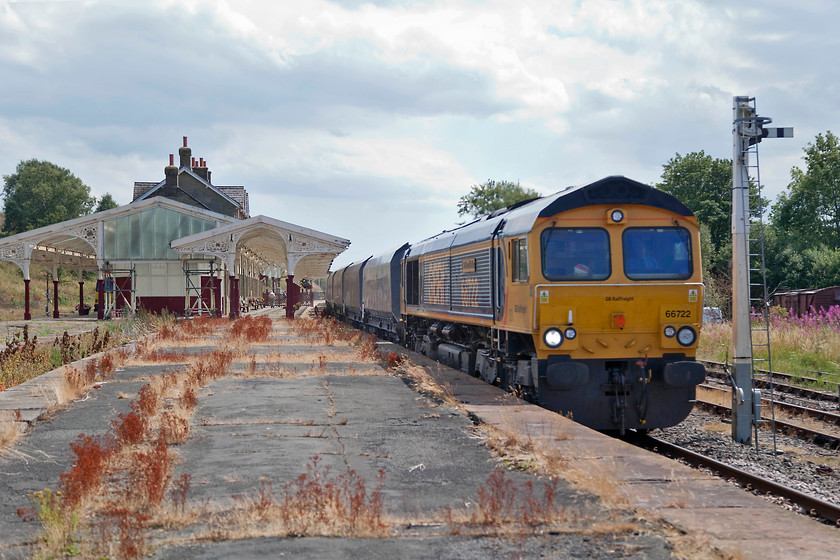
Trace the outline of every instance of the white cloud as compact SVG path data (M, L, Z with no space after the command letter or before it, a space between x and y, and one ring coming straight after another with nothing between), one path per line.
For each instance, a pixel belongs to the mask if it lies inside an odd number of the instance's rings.
M214 179L221 184L244 184L252 194L252 210L352 238L354 251L364 244L384 244L383 232L404 231L405 241L431 234L457 221L453 204L472 185L490 178L512 180L549 192L617 172L647 182L658 181L662 165L675 154L703 150L715 157L731 158L731 96L756 95L760 112L781 126L795 126L797 138L762 147L762 179L770 185L786 186L791 164L801 165L802 148L816 133L838 127L840 94L832 57L840 42L834 29L840 7L816 0L734 3L722 0L560 0L551 2L486 0L373 1L153 0L146 2L0 2L0 174L10 174L21 159L47 159L71 169L99 195L107 191L127 203L134 180L160 180L167 157L187 134L196 153L209 160ZM376 212L376 227L358 219Z

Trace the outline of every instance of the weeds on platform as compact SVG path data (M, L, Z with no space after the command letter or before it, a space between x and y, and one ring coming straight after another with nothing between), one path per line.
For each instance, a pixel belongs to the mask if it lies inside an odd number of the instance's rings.
M302 317L293 321L292 325L296 332L308 342L331 346L337 343L341 345L346 345L362 334L357 331L338 321L334 318L328 318L320 317L316 318L308 317Z
M421 366L414 364L409 360L404 359L394 360L389 356L387 359L389 363L393 362L397 363L396 367L392 370L394 374L408 381L413 390L421 394L429 397L441 405L457 408L459 403L452 393L451 388L440 384L430 375L426 369Z
M74 365L67 366L62 380L56 382L57 386L53 387L56 395L56 404L66 402L81 394L98 379L107 379L128 360L128 352L123 348L106 353L99 357L88 360L80 370Z
M39 345L37 337L29 338L28 326L24 326L22 330L6 340L6 347L0 354L0 390L12 387L52 369L48 356Z
M478 488L476 500L461 509L445 508L444 515L450 534L506 535L531 532L534 527L549 528L558 524L566 525L574 516L555 500L558 482L553 478L544 482L541 496L532 480L517 484L504 470L496 469L487 478L484 484Z
M0 391L41 375L57 367L88 356L112 349L123 344L131 337L130 326L123 322L112 323L102 336L98 327L94 331L71 336L65 331L61 337L56 337L52 345L44 345L35 337L30 338L28 325L7 339L5 349L0 352Z
M75 457L72 467L66 472L60 475L60 490L64 497L64 503L71 508L79 507L83 501L99 490L105 475L105 468L109 459L118 449L114 438L110 433L99 437L82 434L70 445L71 450Z
M19 439L23 432L19 426L22 421L20 413L20 410L12 411L6 411L0 411L0 453L5 448L10 446Z
M40 521L43 527L42 540L46 550L62 552L72 556L79 552L75 537L79 524L79 517L76 509L66 507L64 496L61 491L54 492L48 489L31 493L30 497L34 505L29 514ZM27 520L25 515L19 510L18 514Z
M275 492L272 483L263 481L259 489L250 495L235 496L234 508L229 512L219 512L207 537L216 540L240 537L244 534L299 537L308 536L379 537L389 536L389 525L383 517L384 497L384 471L379 471L375 488L369 489L365 480L352 468L340 474L334 473L329 466L322 465L320 456L311 457L304 473Z
M268 316L264 315L255 318L249 315L247 315L236 320L231 327L231 333L234 338L241 338L250 343L261 342L265 342L269 339L272 329L272 321Z
M130 404L130 411L119 415L112 421L110 430L104 436L94 437L83 434L70 446L75 458L70 469L60 476L60 488L48 502L50 516L31 511L19 512L23 518L39 518L44 528L41 551L44 557L61 555L68 542L73 542L79 555L136 558L149 552L144 529L158 517L172 479L172 457L168 445L186 441L189 431L189 417L196 405L196 388L225 375L233 357L232 351L219 350L205 359L181 370L160 375L141 388L136 398ZM182 511L189 484L182 477L172 499L180 499ZM30 495L35 510L43 510L44 493ZM76 371L75 376L82 379L86 373Z

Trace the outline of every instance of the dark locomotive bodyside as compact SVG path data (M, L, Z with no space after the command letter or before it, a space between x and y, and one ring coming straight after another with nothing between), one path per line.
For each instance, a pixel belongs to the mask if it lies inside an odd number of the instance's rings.
M679 424L691 411L696 385L704 379L705 370L693 360L702 316L702 281L700 276L699 227L690 211L670 195L623 177L609 177L601 181L516 205L451 231L370 258L329 275L327 305L339 317L484 380L520 394L591 427L604 430L646 429ZM664 265L647 269L629 252L644 243Z

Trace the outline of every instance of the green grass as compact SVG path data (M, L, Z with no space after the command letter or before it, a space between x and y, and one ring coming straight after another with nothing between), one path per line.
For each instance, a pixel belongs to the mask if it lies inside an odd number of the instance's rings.
M825 381L840 382L840 333L831 325L811 326L801 326L790 323L781 323L770 326L770 350L773 371L786 373L803 377L818 377L817 372L824 372L819 377ZM703 326L697 353L697 359L731 363L732 351L732 341L731 324L727 323L709 324ZM766 350L756 351L756 358L766 358ZM759 369L767 369L766 365L759 365Z
M22 320L24 313L25 290L22 271L15 263L0 260L0 320ZM48 286L51 293L53 292L52 278L45 267L33 263L30 268L30 309L33 317L45 316L46 306L45 293ZM59 313L64 314L74 313L79 291L78 278L76 272L71 270L59 269ZM94 273L85 273L85 292L88 303L92 302L96 280Z
M137 334L138 320L124 319L119 321L111 321L104 325L98 325L94 331L52 338L47 337L35 339L28 332L28 328L9 340L7 347L0 352L0 390L17 385L62 365L75 361L95 353L111 349L123 344Z

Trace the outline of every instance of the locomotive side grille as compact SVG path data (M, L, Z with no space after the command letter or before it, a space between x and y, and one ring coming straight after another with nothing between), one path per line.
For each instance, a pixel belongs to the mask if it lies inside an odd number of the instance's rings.
M451 263L450 267L452 278L452 308L467 310L489 309L491 305L490 264L490 256L489 249L451 256Z
M448 309L450 304L450 290L451 286L449 264L449 254L430 258L422 262L422 304L429 307Z

